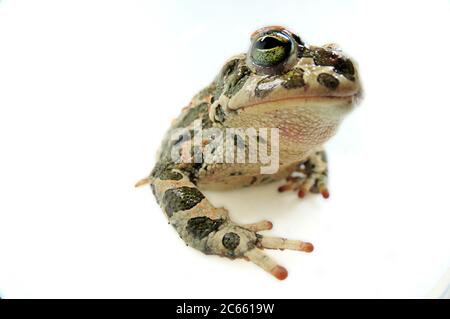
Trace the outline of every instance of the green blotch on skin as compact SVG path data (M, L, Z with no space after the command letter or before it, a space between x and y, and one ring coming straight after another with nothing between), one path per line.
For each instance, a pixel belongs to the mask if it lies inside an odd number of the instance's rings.
M227 89L225 93L224 94L230 98L238 92L244 85L250 75L251 71L245 66L238 66L229 77L229 84Z
M231 97L239 91L244 85L251 73L251 70L239 59L235 59L228 62L223 68L216 80L216 88L213 100L218 100L222 93L227 97Z
M180 173L169 170L165 170L159 175L159 179L164 180L178 180L182 179L183 176Z
M239 59L234 59L230 61L222 68L222 69L219 75L216 80L216 87L214 95L214 100L216 100L219 98L223 91L225 81L228 76L233 72L234 72L237 67L239 63Z
M173 167L173 163L169 161L165 161L164 159L161 159L155 166L151 173L151 176L158 178L162 180L179 180L183 177L180 173L172 171Z
M208 110L208 103L205 102L190 108L180 121L177 124L175 128L185 128L187 127L196 120L201 118L203 123L206 119L208 117L204 115L206 114L207 116Z
M170 163L164 161L160 161L158 162L157 162L150 175L157 178L161 175L164 170L172 169Z
M318 83L319 83L324 86L331 90L336 90L339 85L339 80L333 76L329 74L325 73L322 73L318 75L317 79Z
M166 190L163 197L162 202L165 208L166 214L170 217L175 213L179 211L189 210L203 200L204 196L197 188L184 186L178 188L170 189Z
M303 70L299 68L298 69L294 69L286 73L281 77L285 80L282 84L283 87L287 89L298 88L304 87L305 86L305 82L303 76Z
M190 219L187 223L186 229L193 237L198 239L202 239L207 236L212 232L215 231L223 224L224 220L220 219L213 220L207 217L202 216L200 217L195 217Z

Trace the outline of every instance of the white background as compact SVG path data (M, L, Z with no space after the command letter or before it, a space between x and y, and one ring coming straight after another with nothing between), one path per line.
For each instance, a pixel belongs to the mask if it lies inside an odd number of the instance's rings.
M450 6L448 1L346 1L242 1L43 1L0 1L0 296L5 297L143 297L178 298L211 297L286 298L339 297L417 297L438 296L441 292L432 290L450 267L449 143L449 54ZM246 223L268 218L275 223L271 234L313 241L317 250L310 254L288 251L268 252L290 271L287 280L279 282L250 263L204 255L184 245L161 212L148 188L134 189L133 184L150 172L159 143L171 120L199 89L210 83L226 58L248 49L250 33L262 25L281 24L297 31L306 42L317 45L336 41L359 62L366 93L364 103L344 121L340 131L327 145L330 163L330 200L313 196L299 201L294 193L278 194L275 185L226 193L207 193L215 204L227 206L235 220Z

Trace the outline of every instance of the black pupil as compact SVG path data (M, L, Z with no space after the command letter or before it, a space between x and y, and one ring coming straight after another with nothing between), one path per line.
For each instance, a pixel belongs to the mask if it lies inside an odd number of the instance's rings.
M272 36L267 36L260 38L255 44L255 48L260 49L271 49L279 46L283 46L286 49L290 49L290 42L288 41L282 41Z

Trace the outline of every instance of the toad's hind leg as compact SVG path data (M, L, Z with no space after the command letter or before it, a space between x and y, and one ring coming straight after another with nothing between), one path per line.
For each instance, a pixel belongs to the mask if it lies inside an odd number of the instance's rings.
M286 180L286 184L279 187L278 191L283 192L291 190L296 191L299 197L303 198L308 192L313 193L321 193L324 198L329 198L329 192L327 187L328 177L328 166L325 150L318 150L310 155L306 160L301 162Z
M156 176L151 176L149 180L155 197L167 216L170 224L174 227L186 244L201 251L206 254L212 254L227 257L232 259L241 258L249 260L281 280L287 278L287 271L263 252L263 248L272 249L288 249L307 252L312 252L312 244L299 241L273 237L262 236L256 232L272 229L272 223L265 220L254 224L240 225L230 220L227 209L221 208L215 208L183 171L174 169L157 172Z

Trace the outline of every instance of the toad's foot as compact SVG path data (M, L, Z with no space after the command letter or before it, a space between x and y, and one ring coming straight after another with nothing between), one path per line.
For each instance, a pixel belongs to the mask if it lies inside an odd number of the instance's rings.
M279 192L283 192L291 190L296 191L299 197L301 198L305 197L306 193L321 193L324 198L329 198L329 192L327 187L328 171L325 151L318 151L310 155L307 160L299 164L298 168L286 179L286 183L278 188Z
M228 220L206 239L204 252L208 254L215 254L233 259L238 258L243 258L252 262L281 281L286 278L288 274L287 270L276 262L272 258L265 254L264 249L278 249L282 250L286 249L307 252L312 252L314 248L311 243L298 240L291 240L283 238L264 236L256 233L260 231L272 229L272 223L268 221L262 221L258 223L246 225L238 225Z
M275 277L280 280L284 280L288 276L288 272L284 267L280 265L270 257L264 253L263 249L278 249L282 250L286 249L307 252L312 252L314 248L311 243L298 240L290 240L285 238L264 236L256 233L256 231L267 230L272 229L272 223L268 221L261 221L263 222L242 226L255 234L256 240L254 245L248 245L248 247L253 247L242 253L244 258L250 261Z
M264 253L262 249L278 249L282 250L286 249L307 252L312 252L314 248L311 243L298 240L293 240L277 237L270 237L256 234L256 247L249 250L243 253L244 257L266 271L270 273L278 279L282 280L286 278L288 274L286 269L278 264L272 259ZM241 226L254 233L261 231L272 229L273 225L270 221L265 220L257 223L245 225Z
M258 232L272 229L271 221L264 220L257 223L242 225L237 224L230 220L227 209L214 207L210 202L190 180L188 175L181 170L167 169L152 178L151 186L153 192L168 218L170 224L174 227L186 244L206 254L227 257L231 259L243 258L251 261L280 280L287 278L287 270L281 266L264 253L262 249L287 249L308 252L313 250L312 244L300 241L274 237L267 237L259 234Z

